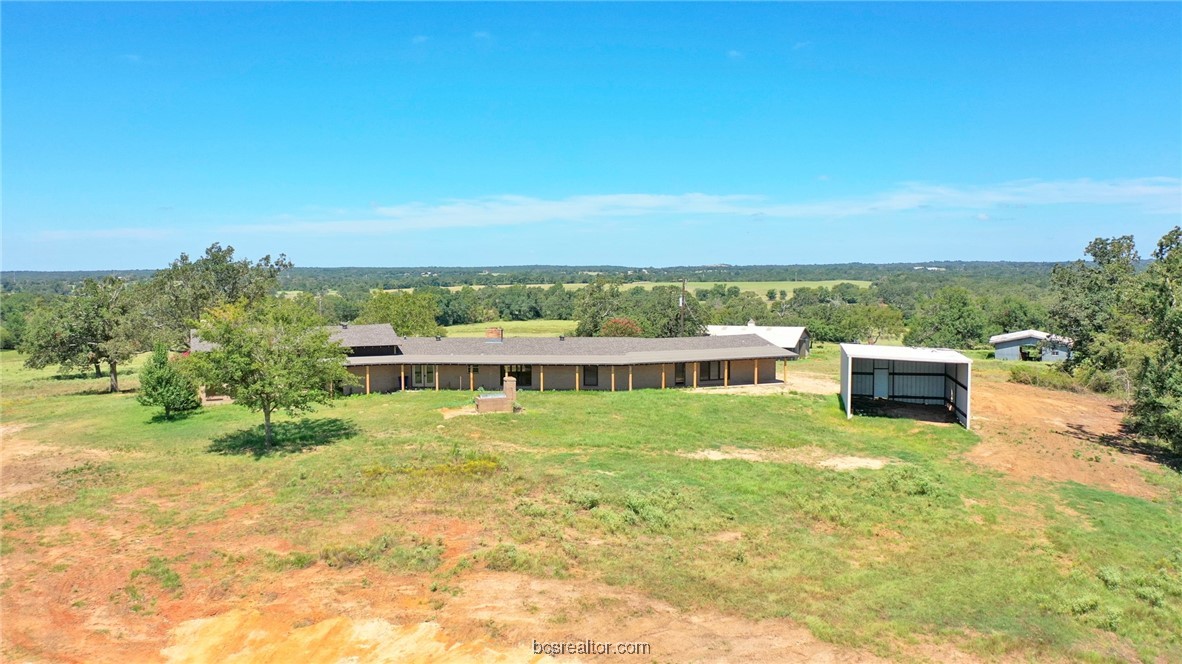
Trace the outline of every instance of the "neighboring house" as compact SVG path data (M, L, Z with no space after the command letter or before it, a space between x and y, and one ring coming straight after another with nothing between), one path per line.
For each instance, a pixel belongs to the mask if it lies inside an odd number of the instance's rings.
M776 360L794 358L795 354L752 334L722 337L644 338L601 337L503 338L499 335L481 338L399 337L388 324L332 326L332 337L352 350L344 364L359 380L359 385L345 388L346 393L392 392L407 389L502 390L504 376L515 377L517 390L590 390L611 391L635 389L759 384L776 381ZM190 348L196 352L211 350L213 346L194 337Z
M992 336L988 342L995 347L995 358L1001 360L1039 360L1047 362L1057 362L1066 360L1070 357L1073 340L1038 330L1025 330Z
M811 340L806 327L776 326L758 326L752 320L745 325L706 325L708 335L715 336L747 335L754 334L786 350L792 351L795 355L792 359L807 357L810 349Z

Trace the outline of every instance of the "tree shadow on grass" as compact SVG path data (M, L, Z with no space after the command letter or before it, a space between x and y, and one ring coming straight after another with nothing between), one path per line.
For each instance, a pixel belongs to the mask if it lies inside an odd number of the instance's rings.
M1119 432L1115 434L1093 432L1080 424L1068 423L1066 430L1059 433L1124 453L1140 456L1152 462L1166 466L1182 473L1182 455L1177 454L1164 445L1149 441L1139 436L1127 425L1122 423L1119 428Z
M199 407L187 410L174 412L170 415L166 415L162 412L157 412L150 417L148 422L152 424L171 423L179 422L187 419L199 413Z
M272 424L273 440L269 447L265 442L265 434L263 425L237 431L213 439L207 451L217 454L230 455L253 455L256 460L263 457L295 453L334 443L357 435L360 431L353 423L338 418L318 419L314 420L306 418L293 422L280 422Z

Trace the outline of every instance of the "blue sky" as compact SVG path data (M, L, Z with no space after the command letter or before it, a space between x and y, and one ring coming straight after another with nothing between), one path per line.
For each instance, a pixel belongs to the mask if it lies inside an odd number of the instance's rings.
M569 264L655 265L1074 259L1092 237L1134 234L1146 255L1160 236L1182 220L1182 4L173 4L4 4L2 22L3 269L152 268L218 240L251 257L284 252L302 266Z

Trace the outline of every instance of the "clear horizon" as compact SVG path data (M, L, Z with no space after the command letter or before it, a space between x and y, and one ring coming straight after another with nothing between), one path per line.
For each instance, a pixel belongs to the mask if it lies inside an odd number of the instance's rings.
M1182 4L1156 4L110 4L1 4L3 73L3 271L156 269L218 241L248 258L285 253L299 267L570 265L666 266L1075 260L1093 237L1133 234L1143 256L1182 218Z

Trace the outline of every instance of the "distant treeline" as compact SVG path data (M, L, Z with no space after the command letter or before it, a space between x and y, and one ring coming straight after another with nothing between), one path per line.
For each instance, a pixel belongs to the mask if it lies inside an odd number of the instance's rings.
M739 266L725 265L658 267L595 266L545 266L539 265L467 267L342 267L338 268L294 267L280 275L280 289L313 292L437 287L530 284L588 284L601 277L626 283L667 282L681 280L719 282L744 281L817 281L840 280L871 281L898 274L912 274L943 282L985 279L1014 283L1029 282L1046 282L1055 263L1048 262L951 262L898 263L880 264L854 263L818 265L759 265ZM114 276L130 281L152 277L154 270L109 270L105 271L11 271L0 274L0 290L9 293L69 294L82 280Z

